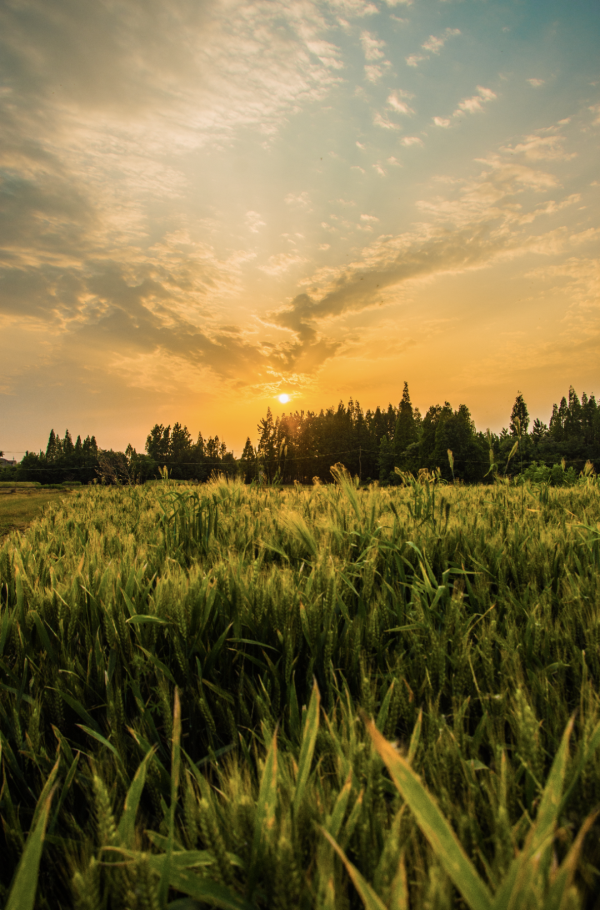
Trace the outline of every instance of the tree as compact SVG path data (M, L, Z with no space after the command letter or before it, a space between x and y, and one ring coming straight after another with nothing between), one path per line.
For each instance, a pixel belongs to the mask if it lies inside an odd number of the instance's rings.
M510 432L512 436L523 436L527 433L530 420L527 406L520 391L519 390L512 409L510 421Z
M257 427L259 434L257 453L267 480L269 483L273 480L277 467L277 450L276 431L271 410L272 409L268 408L266 417L261 419Z
M149 456L159 463L168 461L170 454L170 425L164 428L162 424L155 424L147 438L145 448Z
M538 445L548 434L548 428L539 418L535 418L533 425L531 436L534 444Z
M572 385L569 389L569 398L563 426L564 439L576 439L582 435L582 407L578 397Z
M550 419L549 430L550 436L557 442L561 442L564 437L564 428L568 407L566 398L563 396L560 403L560 407L554 404L551 418Z
M410 463L405 454L407 449L412 445L417 442L418 436L418 432L408 387L408 383L405 380L403 393L395 426L394 437L393 443L395 464L403 470L410 470L414 468L414 464Z
M240 460L240 475L245 483L251 483L256 477L256 455L249 436L247 438Z
M59 447L57 445L57 438L53 429L51 429L46 450L46 459L49 461L53 461L57 458L60 453Z
M381 482L389 482L394 476L394 450L393 445L390 441L387 436L383 436L380 441L379 456L379 477Z

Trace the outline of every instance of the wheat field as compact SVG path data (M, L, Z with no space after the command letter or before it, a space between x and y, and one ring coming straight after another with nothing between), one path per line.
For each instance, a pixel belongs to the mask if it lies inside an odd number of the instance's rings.
M203 487L163 482L141 487L87 487L54 505L22 535L12 534L0 546L0 743L2 764L0 898L8 910L39 908L174 908L347 908L512 910L599 907L599 826L592 811L600 802L600 491L594 477L566 490L531 484L441 485L427 475L394 488L360 488L339 465L332 484L281 490L216 479Z

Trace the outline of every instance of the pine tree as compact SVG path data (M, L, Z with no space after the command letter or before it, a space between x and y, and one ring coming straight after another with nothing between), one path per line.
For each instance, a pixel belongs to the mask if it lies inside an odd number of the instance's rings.
M410 457L404 455L409 446L417 442L418 436L416 423L408 387L408 383L405 380L403 393L395 426L394 438L393 442L394 448L394 459L397 466L404 470L410 470L411 466L410 461Z
M569 391L569 399L563 427L564 435L565 439L576 439L582 436L582 406L576 393L571 385Z
M542 439L548 435L548 428L539 418L535 418L533 423L532 432L531 436L533 441L536 445L540 443Z
M46 450L46 457L47 461L53 461L57 458L57 453L56 436L53 429L51 429Z
M558 442L562 441L564 437L564 427L568 408L567 399L563 396L560 403L560 407L554 404L549 426L549 432L553 439Z
M169 459L170 453L170 425L165 428L162 424L155 424L147 438L145 448L149 456L159 463L164 463Z
M276 469L277 452L276 437L276 431L271 410L272 409L268 408L266 417L261 419L257 428L259 433L259 437L257 450L260 461L267 480L270 484L274 476Z
M530 420L527 406L520 391L519 390L512 409L510 421L510 432L512 436L523 436L527 433Z
M249 436L247 438L240 460L240 475L245 483L250 483L256 478L256 455Z
M389 482L394 476L394 452L393 445L390 441L387 436L383 436L380 441L379 454L379 477L381 482Z

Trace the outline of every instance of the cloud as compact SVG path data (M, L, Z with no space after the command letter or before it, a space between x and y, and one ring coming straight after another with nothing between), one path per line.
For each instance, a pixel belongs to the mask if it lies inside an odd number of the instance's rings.
M556 134L555 135L543 136L534 134L526 136L523 142L519 143L513 147L509 146L502 147L503 152L513 155L523 155L526 159L535 161L540 160L555 160L566 161L576 157L576 153L566 153L562 147L565 140L563 136Z
M596 116L593 121L593 125L600 125L600 104L589 106L589 110Z
M385 41L379 39L371 33L365 30L361 33L360 38L363 49L364 56L367 61L373 61L383 59L385 55L384 51L381 49L385 47Z
M260 214L251 210L246 212L245 219L245 223L249 230L253 233L257 233L261 227L265 226L267 224L262 219Z
M287 205L296 206L306 209L310 209L310 202L307 191L295 194L290 192L284 197L284 201Z
M411 136L409 137L404 137L401 141L402 145L408 147L414 145L423 145L422 141L419 137Z
M374 125L375 125L388 130L396 130L400 129L400 125L384 117L378 112L374 116L373 121Z
M322 244L320 244L318 248L321 251L326 251L330 249L330 244L324 243Z
M387 101L388 105L395 111L402 114L410 114L414 113L413 109L404 101L400 100L398 97L399 92L393 92L388 96Z
M530 78L526 80L532 87L537 88L535 87L540 87L545 84L545 80L537 78Z
M433 121L435 125L443 128L447 128L450 126L451 122L449 119L440 117L433 117Z
M366 214L361 214L360 217L361 221L370 222L379 222L380 219L378 217Z
M280 276L294 266L305 263L307 260L297 254L287 253L282 253L270 256L266 264L258 267L261 271L273 276Z
M438 55L449 37L455 36L461 34L460 30L456 28L447 28L441 36L430 35L426 42L421 45L423 49Z
M379 8L373 3L367 1L369 0L328 0L333 8L340 11L343 15L354 16L361 18L367 16L375 15L379 13Z
M383 74L381 67L376 65L365 65L364 70L366 79L370 82L374 84L378 82L382 78Z
M483 111L483 104L487 103L498 96L492 90L477 85L478 94L469 98L463 99L459 104L453 115L455 117L463 115L465 113L477 113Z
M573 245L563 227L554 228L544 233L528 233L530 221L543 216L550 216L579 201L577 193L560 200L548 200L527 213L518 201L519 196L530 191L543 192L559 185L555 176L527 163L527 140L519 151L511 150L492 153L481 162L483 169L468 180L450 181L447 195L420 202L419 208L430 219L399 235L382 235L346 266L328 270L305 281L311 292L298 295L287 305L272 313L270 318L278 325L289 330L300 344L306 339L313 342L320 337L319 330L327 324L330 332L334 332L332 319L380 307L398 298L401 288L411 282L428 280L443 274L458 274L529 254L556 256L569 242ZM581 243L594 243L595 232L582 232ZM370 217L360 216L366 227L371 225Z
M438 36L430 35L428 39L421 45L422 49L429 53L423 55L419 53L412 54L405 58L408 66L415 67L421 62L428 59L430 54L438 55L448 39L448 38L461 34L460 30L456 28L446 28L444 32Z
M306 45L309 51L316 56L325 67L337 70L345 68L343 62L340 58L340 49L331 43L323 40L314 40L312 41L307 41Z

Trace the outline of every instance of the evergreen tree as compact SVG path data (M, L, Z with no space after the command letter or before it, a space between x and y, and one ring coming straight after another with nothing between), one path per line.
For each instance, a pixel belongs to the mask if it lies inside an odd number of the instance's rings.
M249 436L248 436L241 456L240 463L240 475L246 484L251 483L256 477L256 455Z
M277 468L277 455L276 430L271 410L272 409L268 408L266 417L261 419L257 427L259 435L257 451L267 482L272 482Z
M403 393L395 426L393 445L395 464L403 470L411 470L414 466L411 458L406 456L406 450L418 440L418 432L408 387L408 383L405 380Z
M512 436L524 436L528 430L530 420L527 406L520 391L519 391L512 409L510 421L510 432Z
M51 429L46 450L46 457L47 461L54 461L58 455L56 437L55 433L53 429Z
M563 396L560 403L560 407L554 404L549 427L549 432L552 438L557 442L561 442L564 438L564 429L566 418L568 411L568 406L566 398Z
M172 476L176 479L189 479L191 475L190 467L192 444L192 438L186 426L182 426L178 421L174 426L170 437L169 460L171 477Z
M147 438L145 447L148 454L151 458L158 463L164 463L168 461L170 456L170 425L165 427L161 424L155 424Z
M394 451L393 445L390 441L387 436L383 436L380 441L379 456L379 475L380 481L385 483L394 481Z
M533 424L531 436L534 444L538 445L548 434L548 428L539 418L535 418Z
M71 456L74 452L74 446L71 435L68 429L65 432L63 443L63 454L66 456Z
M572 385L569 389L569 397L563 427L564 439L575 439L582 436L582 407L578 397Z

